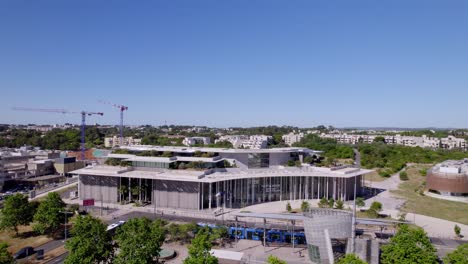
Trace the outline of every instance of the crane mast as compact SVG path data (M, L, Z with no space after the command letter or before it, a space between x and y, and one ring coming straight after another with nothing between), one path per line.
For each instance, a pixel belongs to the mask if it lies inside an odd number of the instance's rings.
M81 141L80 145L81 155L81 160L85 160L85 152L86 148L85 143L85 136L86 120L86 116L98 115L102 116L105 114L101 112L89 112L85 111L77 112L70 111L63 109L50 109L34 108L18 107L14 107L13 110L20 111L42 112L51 113L72 114L80 114L82 118L81 119Z

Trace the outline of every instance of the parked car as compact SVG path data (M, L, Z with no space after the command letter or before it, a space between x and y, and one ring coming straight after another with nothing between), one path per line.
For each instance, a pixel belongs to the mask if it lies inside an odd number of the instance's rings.
M24 247L14 254L14 259L19 259L27 257L32 255L35 254L35 251L33 247Z

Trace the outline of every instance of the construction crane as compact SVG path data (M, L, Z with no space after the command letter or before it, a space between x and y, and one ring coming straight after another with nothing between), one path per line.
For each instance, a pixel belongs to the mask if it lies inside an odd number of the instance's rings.
M100 103L107 104L119 109L120 111L120 125L119 129L120 139L119 137L120 143L119 141L121 147L122 146L124 142L123 137L123 121L124 111L128 110L128 107L126 106L112 103L101 100L99 100Z
M63 109L48 109L32 108L18 107L14 107L13 110L20 111L44 112L51 113L73 114L81 114L81 147L80 145L81 153L81 160L85 160L85 134L86 120L86 116L98 115L102 116L105 114L101 112L90 112L86 111L76 112L70 111Z

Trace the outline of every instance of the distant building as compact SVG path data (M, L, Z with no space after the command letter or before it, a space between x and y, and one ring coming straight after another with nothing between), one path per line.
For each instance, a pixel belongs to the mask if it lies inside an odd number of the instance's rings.
M439 194L443 196L468 196L468 158L463 160L450 160L440 163L436 165L428 171L427 176L427 187L430 192L434 192Z
M182 142L185 146L202 145L207 145L211 144L211 140L210 137L186 137Z
M349 144L368 143L372 143L375 139L375 138L380 136L384 138L386 144L394 144L406 146L427 148L436 149L440 148L443 149L456 149L467 150L467 145L466 140L462 138L457 138L453 136L448 136L447 138L443 138L429 137L425 135L421 137L411 136L403 136L399 134L393 135L384 135L374 134L370 135L350 134L343 133L341 134L326 134L324 133L320 135L323 138L328 138L335 139L338 143Z
M121 145L120 142L120 137L116 136L112 136L114 137L106 137L104 141L104 143L105 147L110 148L116 147ZM141 143L141 139L135 139L132 137L124 137L123 140L123 146L134 145L140 145Z
M59 158L55 160L55 162L54 167L58 174L62 175L60 176L65 176L69 174L69 172L85 167L85 165L84 161L77 161L75 157L68 157L64 158Z
M263 149L267 147L268 143L268 142L272 140L272 136L260 135L254 135L250 136L244 135L225 135L218 138L220 139L215 140L215 143L226 141L230 142L233 146L234 148L255 149Z
M296 143L300 142L303 137L304 137L304 133L296 133L292 132L288 134L282 136L282 139L287 145L291 146L295 143Z

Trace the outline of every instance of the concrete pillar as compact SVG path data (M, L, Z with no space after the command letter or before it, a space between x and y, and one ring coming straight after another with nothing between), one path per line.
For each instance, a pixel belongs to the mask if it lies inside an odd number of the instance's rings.
M305 199L308 200L309 200L309 186L308 181L309 183L310 179L309 177L305 177L305 185L304 189L305 193Z
M209 201L209 209L213 208L212 207L212 183L209 183L209 197L208 195Z
M204 208L204 183L201 183L201 210L205 209Z

